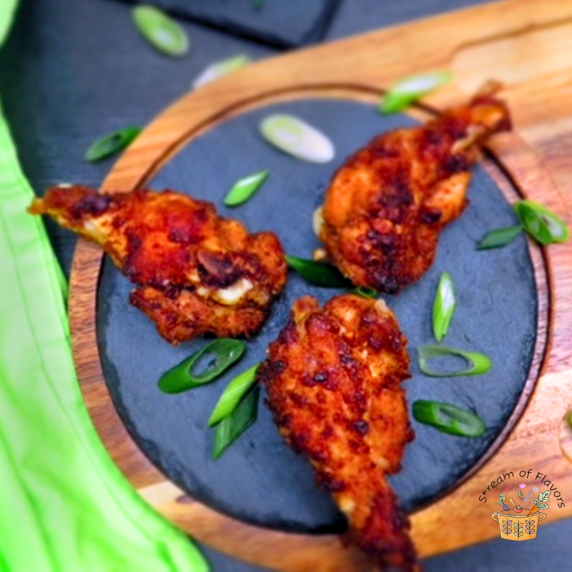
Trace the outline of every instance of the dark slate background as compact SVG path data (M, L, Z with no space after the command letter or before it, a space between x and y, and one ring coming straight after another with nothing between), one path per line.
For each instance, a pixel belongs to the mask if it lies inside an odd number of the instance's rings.
M132 27L128 4L106 0L24 0L8 44L0 55L0 93L18 147L23 168L36 191L41 194L48 185L72 181L98 186L111 167L112 159L94 166L81 160L86 147L98 136L130 124L145 124L172 101L187 91L193 79L210 63L238 53L245 53L256 59L274 55L278 49L262 42L269 32L262 19L249 34L256 40L229 34L204 24L185 22L193 40L193 52L184 60L170 60L148 47ZM498 540L425 561L425 569L431 572L535 571L541 568L569 570L572 557L572 524L572 520L545 526L536 541L523 544ZM325 35L325 39L338 38L475 4L481 0L401 0L397 2L374 0L342 0ZM49 224L50 235L65 272L69 272L76 238ZM255 572L257 568L237 562L206 547L202 547L215 572ZM299 1L279 31L298 30L298 37L286 36L284 44L308 41L299 35L298 20L305 19L305 2ZM230 12L234 3L222 2ZM279 0L266 0L267 5Z

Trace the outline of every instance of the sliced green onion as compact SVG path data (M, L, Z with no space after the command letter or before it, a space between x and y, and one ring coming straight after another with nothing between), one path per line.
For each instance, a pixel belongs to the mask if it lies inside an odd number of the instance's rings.
M189 52L190 46L189 38L184 29L173 19L161 10L153 6L147 5L139 5L133 8L132 14L133 20L137 28L143 37L153 46L158 50L170 56L182 56Z
M434 301L432 320L434 336L440 342L446 335L450 326L456 307L456 300L453 280L451 276L448 272L442 272Z
M419 366L422 372L429 376L436 377L448 377L465 376L480 375L488 372L492 366L492 362L489 357L481 353L461 350L442 346L430 345L425 345L418 348L419 360ZM468 368L456 372L446 373L440 373L433 370L427 364L428 360L445 356L456 356L465 360L468 364Z
M260 390L258 386L254 386L246 395L231 414L220 422L215 429L213 457L217 461L227 449L255 422L257 418L259 395Z
M246 349L246 343L240 340L220 338L208 344L165 373L159 381L158 386L163 392L171 394L188 390L211 382L220 376L242 357ZM203 360L207 361L206 368L199 373L195 373L195 369Z
M237 181L225 197L224 202L225 206L237 206L242 204L250 199L263 184L269 176L269 171L263 170L248 176Z
M510 227L498 229L488 232L480 242L477 247L478 250L499 248L507 245L510 243L521 233L523 229L522 225L519 225Z
M141 128L136 126L131 126L124 129L114 132L103 137L94 142L87 150L84 156L85 160L91 162L95 162L106 158L128 147L141 132Z
M314 163L327 163L333 159L335 152L332 142L321 132L298 118L287 115L272 115L265 118L260 125L260 132L267 141L282 151L302 160Z
M286 255L286 259L290 267L303 277L308 282L315 285L325 287L347 287L350 283L338 270L329 264L323 263L288 255Z
M424 95L449 82L453 79L453 74L449 71L438 72L410 77L401 80L395 83L386 94L379 107L380 111L385 114L396 113L406 108L418 99Z
M210 65L194 80L193 85L195 89L210 82L240 69L251 63L251 58L246 55L237 55Z
M413 403L413 416L419 422L427 425L431 425L442 432L459 436L477 438L482 436L486 430L486 426L480 417L474 413L450 404L441 402L425 400L418 400Z
M234 378L227 387L219 399L210 417L208 424L211 427L215 425L230 415L236 408L250 388L256 383L256 373L258 364Z
M371 299L375 299L379 297L379 292L376 290L372 288L366 287L358 287L352 292L354 293L365 298Z
M527 200L523 200L515 203L515 209L526 231L529 234L542 245L549 245L555 243L562 243L568 241L570 237L570 230L564 221L556 214L539 203Z

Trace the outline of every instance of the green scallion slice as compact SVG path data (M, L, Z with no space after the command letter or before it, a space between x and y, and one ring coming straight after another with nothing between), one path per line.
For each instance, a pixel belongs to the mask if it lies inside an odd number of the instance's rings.
M376 290L372 288L366 287L359 287L355 289L354 288L353 293L354 293L365 298L371 299L375 299L379 297L379 292Z
M94 142L87 150L84 156L85 160L91 162L99 161L127 148L140 133L142 128L135 126L131 126L124 129L114 132L103 137Z
M250 389L246 395L231 414L220 422L215 429L213 457L217 461L229 447L256 421L258 409L259 396L260 388L256 386Z
M379 107L380 111L385 114L395 113L405 109L421 97L426 94L449 82L453 79L453 74L449 71L438 72L410 77L401 80L395 83L386 94Z
M256 375L258 364L234 378L227 387L219 399L210 417L208 424L211 427L228 417L236 408L250 388L256 383Z
M307 281L312 284L323 287L347 287L350 283L338 270L329 264L323 263L288 255L286 255L286 259L290 267L303 277Z
M498 229L488 232L480 242L477 247L478 250L500 248L509 244L521 233L523 229L522 225L517 225L515 226Z
M172 18L158 8L148 5L139 5L133 8L132 14L133 20L137 28L143 37L154 47L158 50L170 56L178 57L187 54L190 48L190 41L188 36L184 29Z
M210 65L193 81L193 88L198 88L208 83L242 68L251 63L251 58L246 55L237 55Z
M413 415L416 420L421 423L432 426L445 433L465 437L477 438L482 436L486 430L486 426L479 416L469 411L447 403L425 400L418 400L413 403Z
M456 307L456 300L453 280L449 272L442 272L434 301L433 308L432 321L434 336L440 342L446 335L450 326Z
M260 125L260 132L267 141L282 151L302 160L313 163L327 163L333 159L335 152L332 142L321 132L298 118L287 115L272 115L265 118Z
M165 373L159 381L158 386L163 392L171 394L178 393L212 382L219 377L243 356L246 349L246 343L240 340L221 338L208 344ZM197 372L194 371L206 362L206 366Z
M269 171L263 170L243 178L236 182L224 199L224 204L227 206L237 206L242 204L249 200L263 184L269 176Z
M523 200L515 203L515 209L527 233L542 245L548 245L556 243L563 243L569 240L570 236L570 230L564 221L556 214L539 203L527 200Z
M425 345L418 348L419 360L419 366L422 372L431 377L450 377L479 375L487 373L492 367L492 362L489 357L481 353L456 349L442 346L430 345ZM459 371L455 371L447 373L436 372L429 367L428 360L445 356L456 356L465 360L468 364L467 368Z

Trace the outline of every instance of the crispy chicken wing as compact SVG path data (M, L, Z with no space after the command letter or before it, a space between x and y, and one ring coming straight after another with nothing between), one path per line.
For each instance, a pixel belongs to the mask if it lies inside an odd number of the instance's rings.
M317 471L319 482L331 491L340 508L347 516L350 524L349 539L370 554L379 564L400 567L406 570L415 570L415 552L408 534L408 519L398 506L396 496L385 477L399 470L405 446L413 437L402 381L410 376L407 342L395 317L382 300L377 301L348 294L334 297L322 309L313 297L303 297L295 303L290 321L269 348L269 357L258 370L258 380L266 386L270 405L280 432L294 449L307 455Z
M435 257L439 234L444 227L461 215L468 202L466 197L471 178L470 168L479 156L479 148L492 134L510 129L510 117L505 104L487 93L475 97L467 106L451 109L438 118L420 127L396 130L377 137L348 160L335 176L327 193L323 211L324 223L320 233L332 262L358 286L369 287L389 293L394 293L420 278L431 265Z
M218 216L214 205L173 191L155 192L148 190L138 190L128 193L100 194L96 190L81 186L57 187L49 189L44 198L35 200L29 211L34 214L47 214L62 225L100 244L127 278L138 286L131 294L131 302L156 322L159 333L168 341L175 344L205 333L227 336L251 335L257 332L267 317L272 302L286 285L287 268L281 243L275 234L268 232L249 234L243 223Z

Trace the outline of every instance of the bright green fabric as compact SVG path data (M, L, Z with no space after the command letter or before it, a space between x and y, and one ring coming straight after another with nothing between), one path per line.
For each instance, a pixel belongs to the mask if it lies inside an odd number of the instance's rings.
M185 535L163 519L141 500L115 466L99 440L85 409L75 375L69 344L67 320L62 293L61 273L41 220L25 213L34 195L20 169L4 117L0 108L0 572L202 572L208 569L202 557ZM0 0L0 41L5 37L16 0Z

